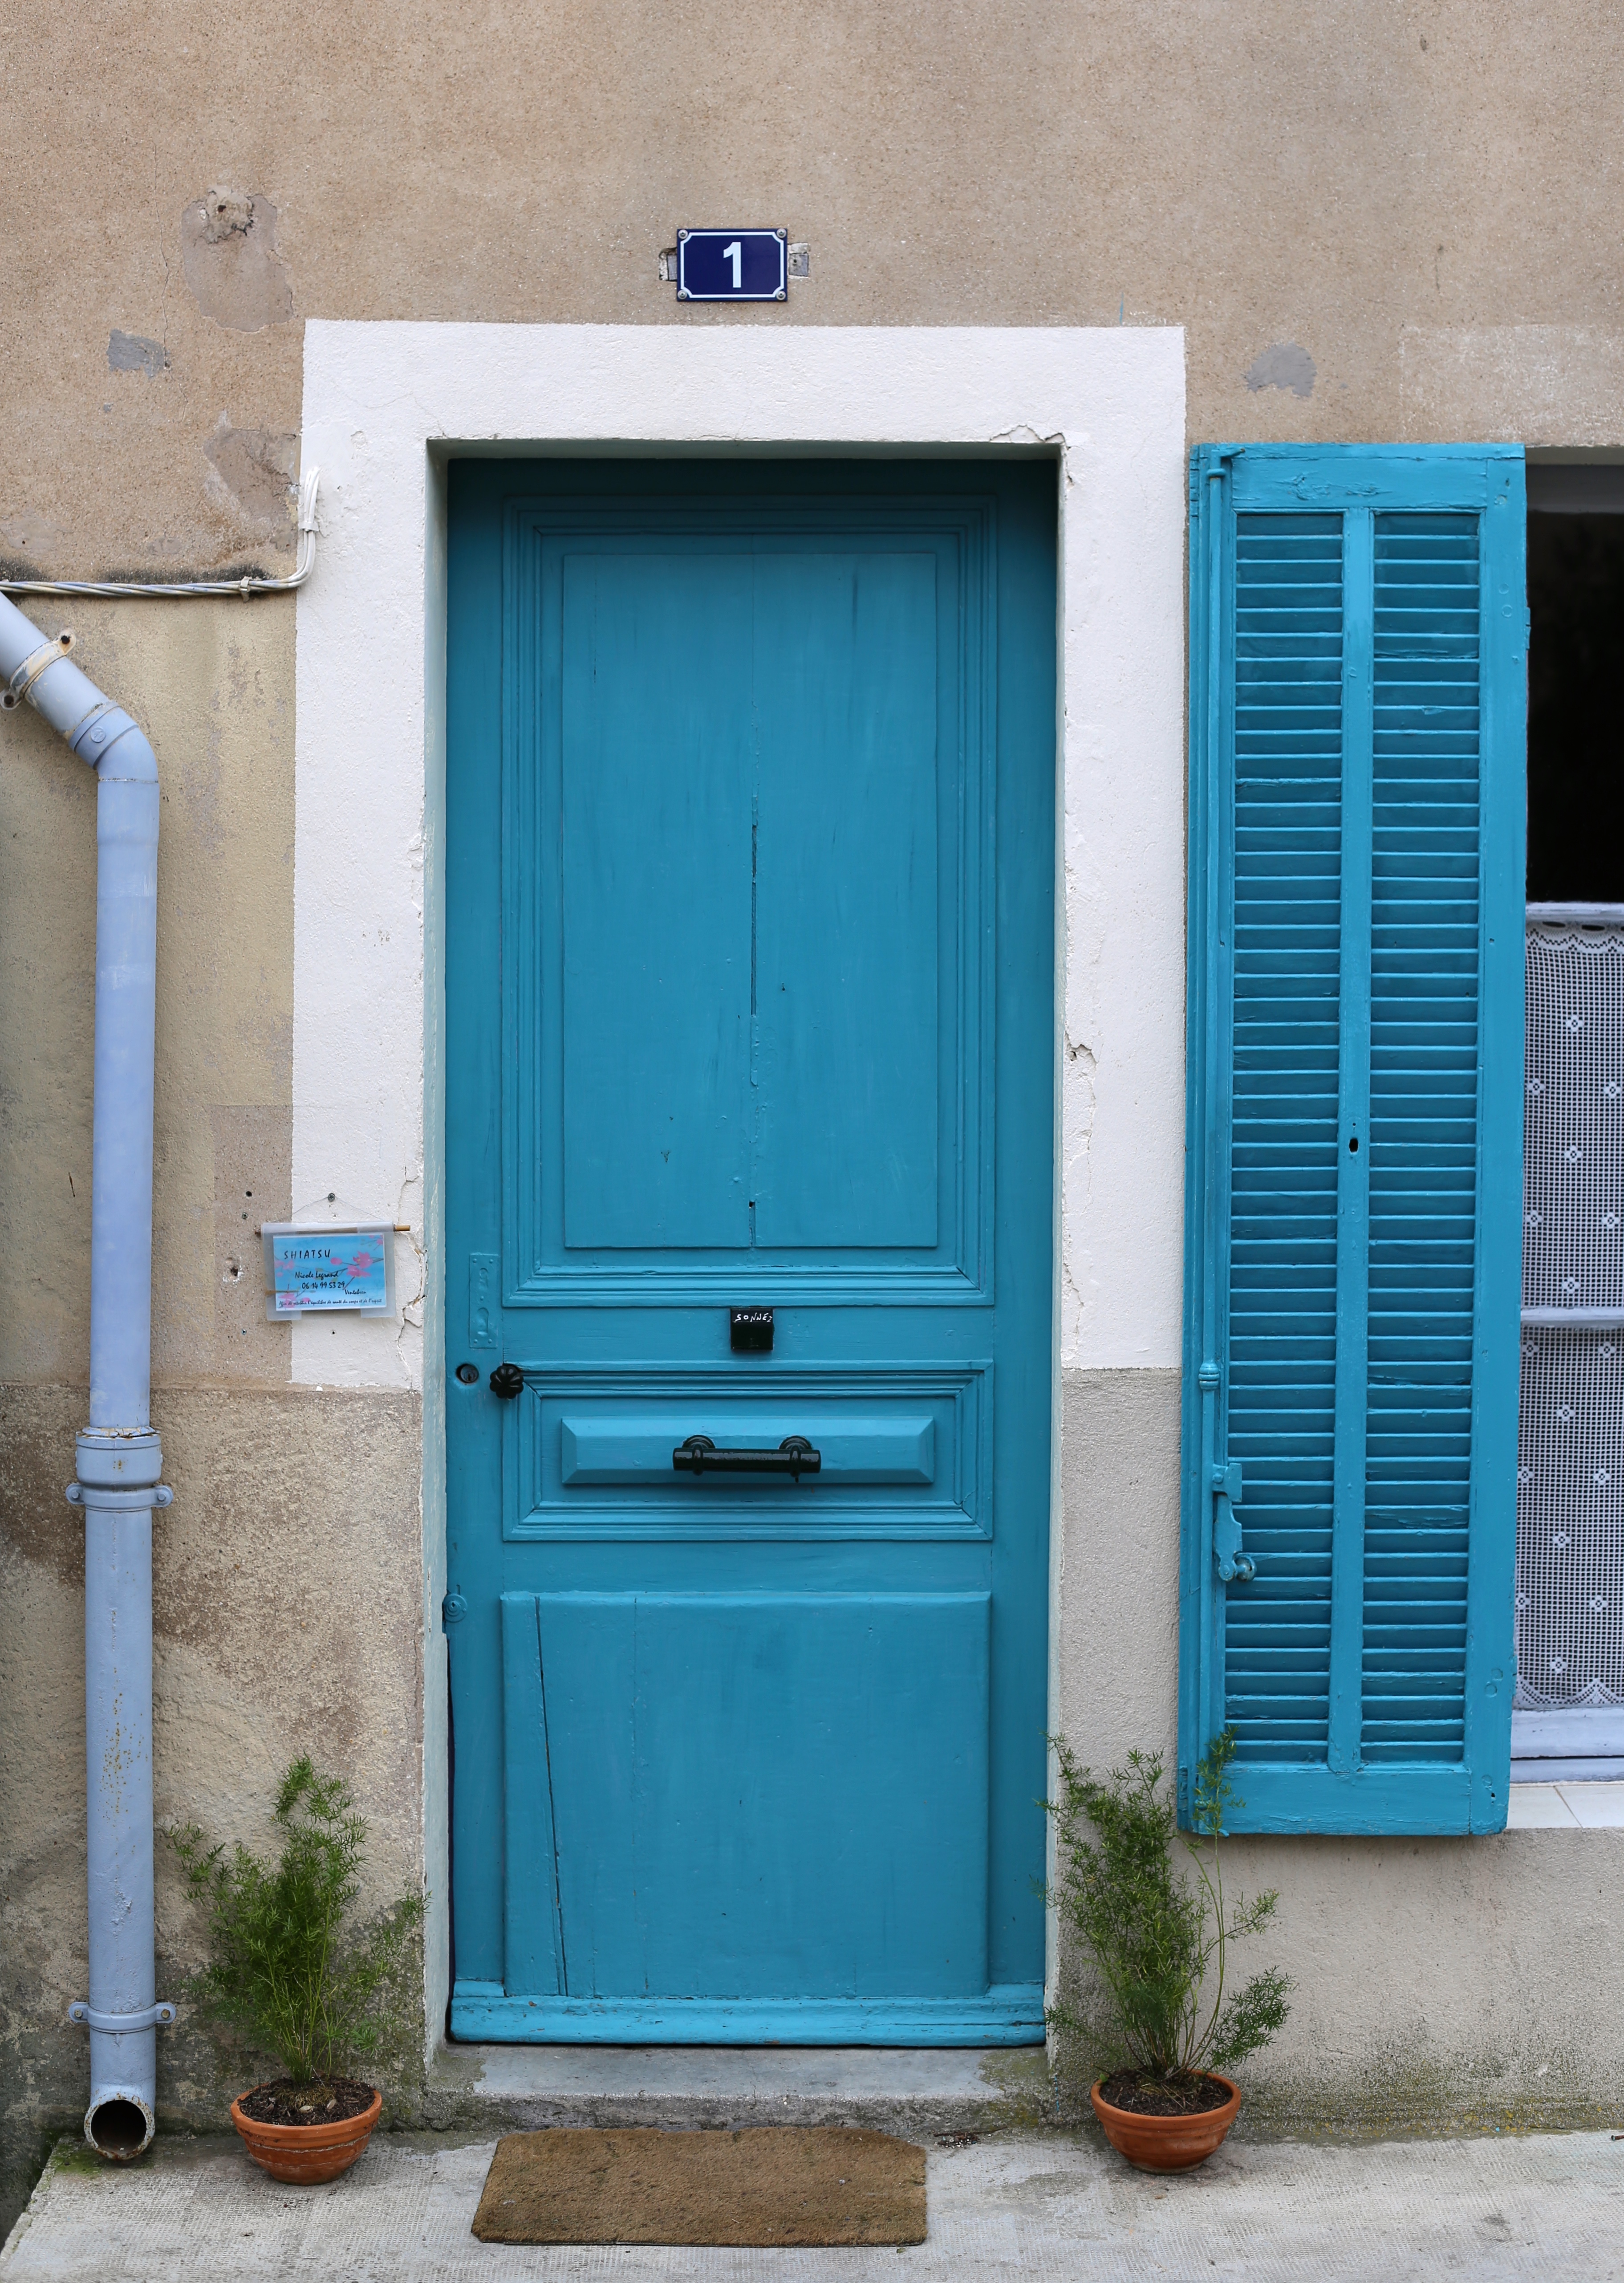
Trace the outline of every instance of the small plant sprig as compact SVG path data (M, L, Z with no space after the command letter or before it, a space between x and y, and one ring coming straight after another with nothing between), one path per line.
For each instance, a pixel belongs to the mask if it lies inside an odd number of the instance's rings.
M191 1890L207 1906L210 1958L189 1986L206 2011L279 2059L295 2084L329 2081L340 2063L364 2061L389 2027L383 2004L423 1908L421 1897L406 1896L359 1932L346 1934L344 1922L357 1895L367 1828L342 1778L317 1773L308 1755L294 1759L282 1780L274 1813L282 1833L280 1857L274 1864L261 1861L241 1844L211 1846L195 1822L169 1834Z
M1195 1772L1192 1817L1196 1836L1179 1835L1196 1874L1193 1882L1179 1875L1171 1849L1177 1818L1172 1797L1161 1790L1163 1759L1137 1751L1105 1781L1080 1765L1063 1739L1054 1739L1061 1797L1044 1804L1054 1819L1063 1870L1055 1896L1092 1960L1109 2004L1107 2018L1056 2006L1050 2014L1056 2026L1082 2032L1100 2055L1166 2082L1235 2065L1269 2043L1287 2019L1290 1983L1279 1970L1270 1967L1226 1997L1227 1944L1261 1930L1272 1918L1279 1898L1273 1890L1225 1906L1220 1848L1226 1812L1239 1804L1227 1774L1237 1742L1232 1726L1215 1738Z

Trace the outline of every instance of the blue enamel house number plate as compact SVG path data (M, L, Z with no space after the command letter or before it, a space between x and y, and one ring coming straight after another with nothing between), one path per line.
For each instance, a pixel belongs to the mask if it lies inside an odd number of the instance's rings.
M787 295L788 260L787 233L782 230L703 229L680 230L678 239L678 299L694 300L783 300Z

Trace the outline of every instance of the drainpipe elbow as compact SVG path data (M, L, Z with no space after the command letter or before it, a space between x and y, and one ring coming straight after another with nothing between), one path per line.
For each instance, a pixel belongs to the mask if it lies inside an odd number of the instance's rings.
M71 661L72 634L46 637L15 605L0 595L0 705L10 711L27 702L63 737L75 755L101 775L137 782L157 783L156 760L149 741L128 713L113 702ZM112 770L105 766L116 751L117 760Z
M94 769L104 783L114 780L157 784L158 772L155 753L144 732L124 710L105 700L79 726L69 739L70 750Z

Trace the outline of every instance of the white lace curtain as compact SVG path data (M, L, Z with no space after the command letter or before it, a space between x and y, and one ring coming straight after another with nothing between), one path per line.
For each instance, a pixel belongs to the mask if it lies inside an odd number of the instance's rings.
M1527 976L1522 1340L1516 1595L1519 1706L1544 1708L1624 1704L1624 929L1529 924L1527 941ZM1576 1329L1527 1320L1528 1312L1581 1309L1620 1319Z

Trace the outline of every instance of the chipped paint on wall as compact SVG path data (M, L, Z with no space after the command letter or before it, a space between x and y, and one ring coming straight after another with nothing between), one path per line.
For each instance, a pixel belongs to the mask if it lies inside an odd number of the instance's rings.
M276 243L277 211L268 198L217 186L188 205L181 219L181 241L185 280L202 312L221 325L238 331L255 331L294 316L293 292Z
M107 362L109 370L115 372L140 372L150 379L167 369L169 364L168 354L161 342L114 328L108 338Z
M253 534L268 536L284 531L294 510L299 438L295 432L231 427L223 413L202 447L209 465L208 487L212 495L226 506Z
M1270 388L1285 389L1303 400L1313 394L1317 369L1313 359L1305 349L1294 343L1273 344L1255 360L1245 375L1246 387L1254 393Z

